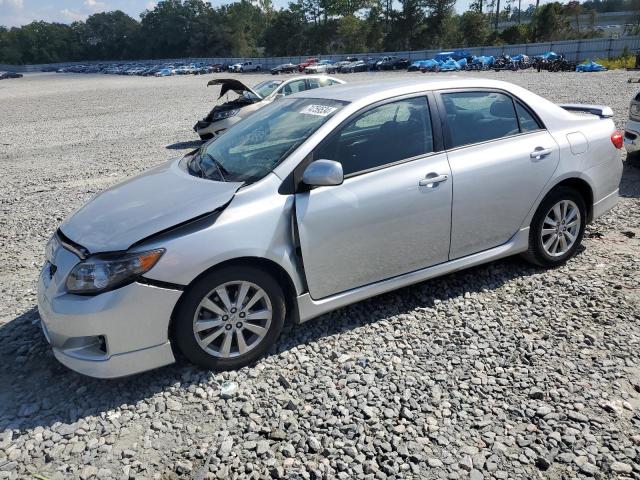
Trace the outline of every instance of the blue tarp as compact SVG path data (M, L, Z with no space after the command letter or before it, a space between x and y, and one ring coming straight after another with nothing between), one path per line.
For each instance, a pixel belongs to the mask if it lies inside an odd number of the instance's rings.
M451 58L454 53L453 51L449 52L442 52L437 54L434 58L434 60L441 62L444 62Z
M602 65L597 63L590 60L589 60L584 63L577 66L576 69L577 72L592 72L604 71L608 70Z
M561 57L560 56L554 52L550 51L538 56L540 58L547 60L555 60Z
M441 52L436 55L433 59L441 62L445 62L450 59L456 60L456 61L470 56L468 52L463 50L455 50L453 51Z
M450 59L445 62L440 66L440 70L443 71L456 71L461 70L461 68L460 64L456 61L450 58Z
M525 55L523 54L518 54L513 56L510 58L514 61L520 61L524 59L525 57Z
M492 56L477 56L479 57L474 57L472 63L477 65L478 64L485 66L490 66L494 64L495 58Z
M439 67L442 62L438 62L437 60L431 59L426 59L428 60L423 60L419 62L419 69L430 70L434 70Z

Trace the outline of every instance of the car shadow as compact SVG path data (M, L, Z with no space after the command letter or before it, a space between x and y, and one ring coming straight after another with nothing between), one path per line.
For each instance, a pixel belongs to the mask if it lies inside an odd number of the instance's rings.
M90 378L67 369L55 359L40 329L38 310L35 306L0 327L0 432L9 429L23 430L38 427L51 427L58 423L73 423L89 416L97 416L124 404L136 404L172 387L186 389L193 384L216 381L217 374L206 371L182 361L173 365L122 379L106 380ZM269 356L278 355L297 346L314 342L320 338L347 332L392 316L410 312L417 308L431 308L436 303L478 292L496 289L511 279L542 272L516 257L512 257L437 278L372 298L332 312L302 325L291 325L286 328L278 342L269 352Z
M192 149L200 147L204 142L201 140L193 140L187 141L177 142L166 146L165 149L176 150Z

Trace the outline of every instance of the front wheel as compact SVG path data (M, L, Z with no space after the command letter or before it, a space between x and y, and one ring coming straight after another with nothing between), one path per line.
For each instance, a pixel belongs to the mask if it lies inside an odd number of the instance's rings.
M262 270L247 266L230 266L209 273L190 287L176 312L174 320L174 337L181 352L193 363L206 368L219 370L234 369L249 365L265 354L278 338L284 324L286 309L283 291L277 281L269 274Z
M586 206L583 198L574 190L563 186L554 190L543 200L535 214L530 229L529 250L525 253L525 258L537 265L545 267L554 267L564 263L575 254L582 240L586 224Z

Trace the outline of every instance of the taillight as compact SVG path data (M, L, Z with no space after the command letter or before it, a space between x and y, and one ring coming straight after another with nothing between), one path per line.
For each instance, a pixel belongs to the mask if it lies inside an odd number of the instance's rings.
M623 146L623 136L621 132L617 130L612 133L611 137L611 141L616 149L621 149Z

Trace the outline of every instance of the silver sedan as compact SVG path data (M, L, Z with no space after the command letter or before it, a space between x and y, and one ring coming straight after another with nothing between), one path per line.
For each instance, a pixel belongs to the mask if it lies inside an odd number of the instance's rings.
M95 377L123 376L173 363L175 348L195 364L216 369L238 368L258 360L277 339L285 322L302 323L329 311L387 291L517 253L545 268L567 262L578 250L586 224L615 206L622 169L620 151L624 139L615 129L610 108L591 105L556 105L522 88L500 81L441 78L431 81L372 82L317 89L294 95L266 106L194 152L150 170L98 195L64 222L50 240L38 285L38 300L43 330L57 358L70 368Z

